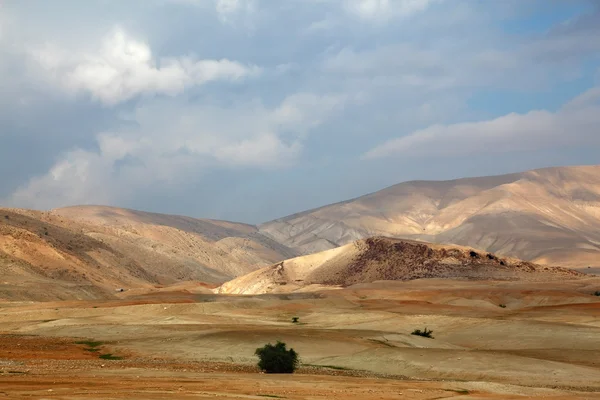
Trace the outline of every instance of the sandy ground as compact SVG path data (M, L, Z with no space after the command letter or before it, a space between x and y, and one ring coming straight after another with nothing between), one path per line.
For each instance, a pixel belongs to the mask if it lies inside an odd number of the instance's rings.
M192 398L391 399L498 398L600 399L600 308L600 298L591 294L600 288L600 277L584 280L547 283L481 282L426 280L407 282L382 282L323 292L242 297L189 292L181 289L144 294L124 292L123 299L99 302L0 303L0 397L52 399ZM259 374L255 367L254 349L274 340L282 340L299 352L303 365L298 374L287 376ZM412 330L426 327L433 330L434 340L411 335ZM102 360L97 356L110 353L122 360ZM94 348L76 341L99 341ZM298 325L290 321L295 315L301 319Z

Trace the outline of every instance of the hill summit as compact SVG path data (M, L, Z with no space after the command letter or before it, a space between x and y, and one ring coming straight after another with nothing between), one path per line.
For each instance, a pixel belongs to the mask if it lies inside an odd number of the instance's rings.
M376 237L356 241L350 244L334 249L285 261L250 273L226 283L215 291L221 293L242 294L281 293L329 287L347 287L353 285L385 280L403 281L426 278L441 278L487 280L510 280L543 281L578 278L585 275L574 270L565 268L542 266L512 258L499 257L494 254L465 247L441 245L415 241Z

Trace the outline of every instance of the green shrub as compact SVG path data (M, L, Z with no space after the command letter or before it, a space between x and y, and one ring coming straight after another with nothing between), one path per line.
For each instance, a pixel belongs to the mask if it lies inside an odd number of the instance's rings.
M293 317L292 320L293 323L298 323L299 321L299 317Z
M600 291L597 291L595 292L594 293L595 296L600 296Z
M422 331L419 329L417 329L411 333L413 335L420 336L433 339L432 333L433 331L426 328Z
M499 307L504 308L508 307L504 304L499 304Z
M256 349L255 354L259 358L258 367L263 371L270 374L277 373L285 373L289 374L294 372L298 366L299 362L297 353L292 349L287 350L285 343L279 341L274 345L270 344L270 343L261 348Z

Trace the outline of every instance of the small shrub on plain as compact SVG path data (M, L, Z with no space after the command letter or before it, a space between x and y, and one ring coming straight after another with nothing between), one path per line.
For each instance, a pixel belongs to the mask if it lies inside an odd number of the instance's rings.
M433 334L433 331L426 328L422 331L419 329L414 330L411 334L417 336L426 337L424 338L429 338L433 339L432 332Z
M299 364L298 354L291 348L288 350L285 343L278 341L275 345L270 344L270 343L261 348L256 349L255 354L259 358L258 367L263 371L270 374L291 374L296 370Z

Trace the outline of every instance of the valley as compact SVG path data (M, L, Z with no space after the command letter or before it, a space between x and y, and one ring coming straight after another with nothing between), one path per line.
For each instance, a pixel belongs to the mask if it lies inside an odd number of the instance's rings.
M43 211L0 208L0 394L8 398L59 399L192 398L379 399L600 399L600 279L598 272L600 212L600 167L569 167L502 176L443 182L409 182L357 199L258 225L160 214L103 206L79 206ZM256 367L255 348L281 340L301 354L298 372L290 376L263 374ZM412 334L417 330L432 330L432 338Z

